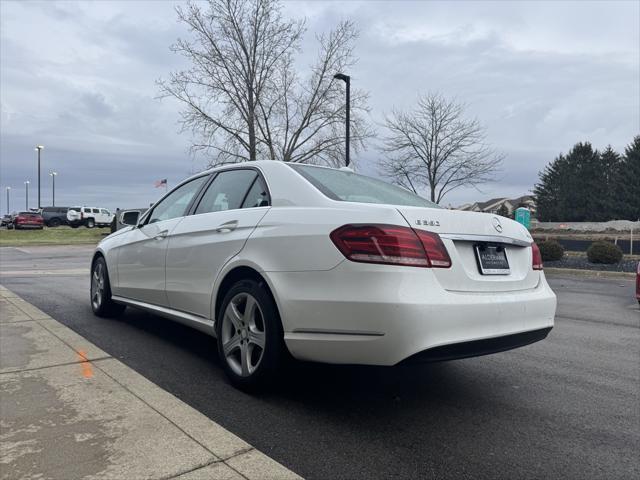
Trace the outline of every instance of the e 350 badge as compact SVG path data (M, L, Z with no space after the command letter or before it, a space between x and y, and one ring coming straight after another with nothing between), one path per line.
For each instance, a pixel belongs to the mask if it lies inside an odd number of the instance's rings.
M440 222L437 220L429 220L419 219L415 221L416 225L431 226L436 226L436 227L440 226Z

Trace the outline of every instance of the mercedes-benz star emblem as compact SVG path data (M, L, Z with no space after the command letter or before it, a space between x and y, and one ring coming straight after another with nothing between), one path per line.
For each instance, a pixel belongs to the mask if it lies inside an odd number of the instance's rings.
M502 233L503 229L502 224L501 226L500 220L496 217L494 217L493 220L493 225L495 229L498 233Z

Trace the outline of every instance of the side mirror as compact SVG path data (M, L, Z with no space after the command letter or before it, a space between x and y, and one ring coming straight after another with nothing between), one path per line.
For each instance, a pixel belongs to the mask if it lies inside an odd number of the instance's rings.
M120 217L120 223L124 225L136 226L140 215L140 211L126 211L128 212L123 212Z

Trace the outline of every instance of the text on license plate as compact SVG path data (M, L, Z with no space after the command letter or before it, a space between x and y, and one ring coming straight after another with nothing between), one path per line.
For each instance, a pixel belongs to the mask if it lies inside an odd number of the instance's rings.
M510 274L510 270L505 247L499 245L481 244L474 246L478 266L481 274L486 275L506 275Z

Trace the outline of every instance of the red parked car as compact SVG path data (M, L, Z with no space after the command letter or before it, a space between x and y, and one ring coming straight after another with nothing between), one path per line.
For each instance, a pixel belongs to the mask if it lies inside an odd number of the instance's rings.
M43 229L44 224L44 220L41 214L33 212L23 211L24 212L13 213L11 222L8 226L8 228L23 229L33 228L38 229Z
M637 267L636 286L636 297L638 301L638 302L640 306L640 262L639 262Z

